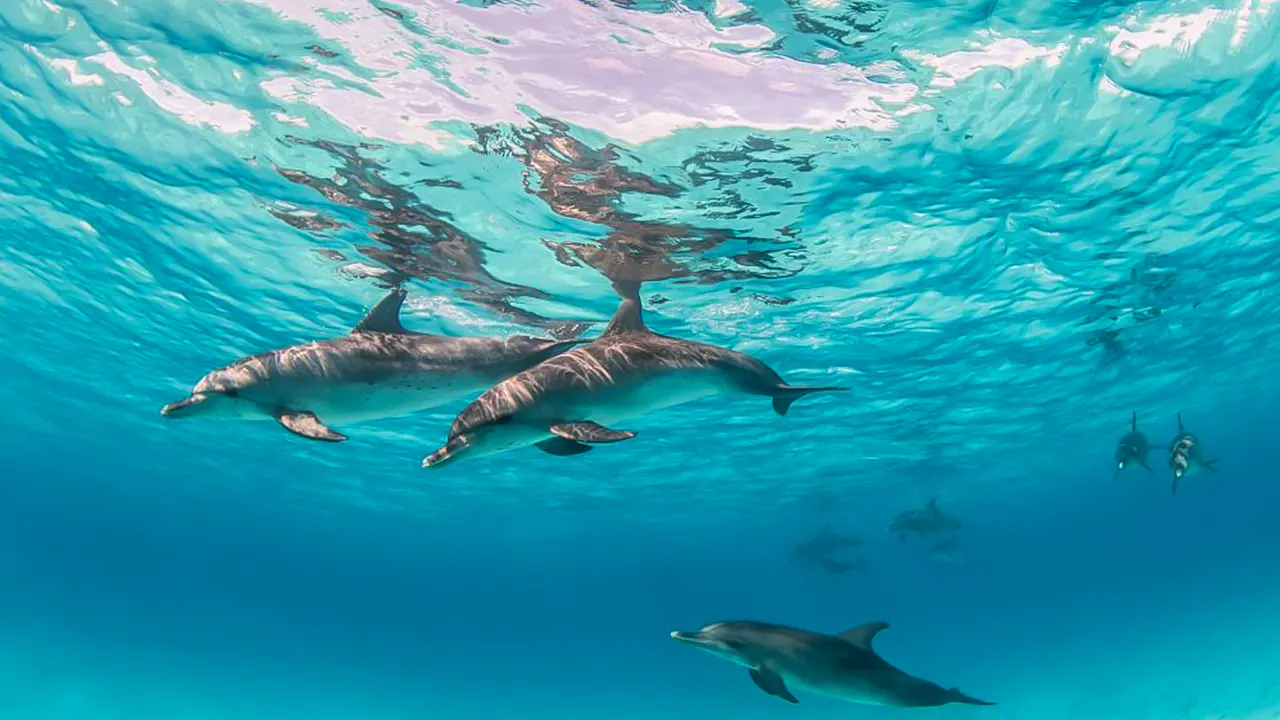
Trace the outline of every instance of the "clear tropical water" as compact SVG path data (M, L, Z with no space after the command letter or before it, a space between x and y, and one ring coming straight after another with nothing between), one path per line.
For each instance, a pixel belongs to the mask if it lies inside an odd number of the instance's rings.
M23 720L939 717L1030 720L1275 718L1280 715L1280 495L1275 468L1280 250L1280 17L1270 0L1235 2L651 2L367 2L363 0L8 0L0 5L0 326L7 347L0 361L0 719ZM393 283L409 288L408 327L456 335L599 333L616 304L608 277L640 279L654 330L752 352L795 383L850 385L851 393L802 399L785 419L751 396L706 399L630 422L639 438L568 459L525 450L422 471L462 403L348 428L345 444L310 443L267 423L167 421L157 413L210 369L258 351L345 333ZM915 711L853 706L802 693L795 708L758 692L741 668L673 643L667 632L742 617L835 633L871 619L893 624L876 644L891 663L1000 705ZM899 540L886 525L932 498L967 525L957 538L967 563L941 562L926 539ZM793 548L826 526L862 538L857 570L836 573L789 560ZM1171 491L1165 453L1179 413L1221 465ZM1112 484L1113 451L1134 410L1153 444L1153 475L1131 470Z

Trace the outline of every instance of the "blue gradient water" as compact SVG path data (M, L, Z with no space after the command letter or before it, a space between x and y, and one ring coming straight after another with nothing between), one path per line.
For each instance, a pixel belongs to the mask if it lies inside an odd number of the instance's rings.
M1273 3L699 3L377 3L332 1L13 0L0 4L0 330L7 347L0 361L0 719L9 720L401 719L718 717L1252 720L1280 717L1280 493L1274 465L1280 242L1280 27ZM632 422L637 439L568 459L527 450L421 471L460 406L346 428L348 443L312 444L267 423L167 421L158 414L207 371L248 353L347 332L391 282L409 288L406 326L451 334L599 332L616 304L607 276L641 278L653 329L754 353L795 383L851 385L850 394L802 399L784 419L758 397L704 400ZM671 642L667 632L742 617L835 633L876 618L894 625L876 644L891 663L1000 705L915 711L853 706L805 694L794 708L758 692L742 669ZM959 534L967 564L936 562L929 542L890 535L888 522L933 497L969 526ZM792 549L826 525L863 538L867 570L835 575L788 561ZM1164 452L1179 413L1221 466L1170 491ZM1154 476L1136 470L1111 483L1112 454L1133 410L1152 441Z

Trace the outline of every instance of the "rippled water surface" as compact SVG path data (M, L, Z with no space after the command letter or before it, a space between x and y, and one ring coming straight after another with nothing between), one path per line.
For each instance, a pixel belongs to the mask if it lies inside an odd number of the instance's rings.
M1280 403L1280 12L1272 2L1044 2L529 0L5 0L0 7L0 334L8 345L0 361L0 720L934 717L1075 720L1261 720L1280 717L1280 499L1271 440ZM204 373L248 354L345 333L392 287L406 288L405 326L442 335L597 337L619 302L612 283L637 281L654 331L749 352L796 384L849 386L850 392L805 398L781 418L758 396L707 398L628 421L637 438L566 459L525 449L423 471L465 400L410 415L342 426L347 443L307 442L268 422L162 419L159 407L185 396ZM668 632L743 617L836 633L872 619L893 624L876 645L891 663L1000 705L916 710L855 706L803 693L794 707L759 692L743 669L670 641ZM1219 467L1171 486L1167 449L1180 414ZM954 540L896 536L888 524L931 499L965 524ZM1112 483L1114 449L1134 413L1151 442L1151 473L1130 469ZM793 550L827 526L862 541L823 563Z

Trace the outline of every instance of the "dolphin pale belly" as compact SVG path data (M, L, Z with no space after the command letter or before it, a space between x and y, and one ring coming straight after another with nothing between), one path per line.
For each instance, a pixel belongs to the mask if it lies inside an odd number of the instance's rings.
M410 332L403 328L398 317L407 292L398 288L378 303L347 336L306 343L247 357L208 374L196 384L189 397L164 406L160 412L168 418L208 417L274 419L291 432L310 439L337 442L347 437L328 426L407 414L466 397L585 341L561 341L521 336L505 338L448 337Z
M619 288L623 301L603 334L592 342L555 357L495 385L461 412L451 427L447 443L424 460L423 467L437 467L465 455L480 456L532 445L555 456L585 453L595 444L619 442L636 436L634 432L612 429L611 425L667 407L709 396L742 393L771 397L774 410L784 416L794 401L811 393L846 389L835 387L789 386L773 369L746 354L715 346L663 336L650 331L643 321L637 286Z
M899 707L933 707L953 703L977 705L995 705L901 671L880 657L872 647L873 639L889 625L882 622L868 623L834 637L774 624L748 621L713 623L696 632L671 632L672 638L748 668L751 679L764 692L792 703L799 703L790 687L855 703Z
M1192 476L1203 470L1217 473L1216 464L1218 460L1206 460L1203 456L1203 448L1199 440L1196 436L1185 429L1179 412L1177 417L1178 427L1178 435L1170 442L1168 464L1174 475L1171 494L1176 494L1180 480L1185 477Z

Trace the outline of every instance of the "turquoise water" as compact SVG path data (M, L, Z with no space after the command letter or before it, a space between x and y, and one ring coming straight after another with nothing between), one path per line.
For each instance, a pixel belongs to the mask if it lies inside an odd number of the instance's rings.
M366 2L362 0L8 0L0 5L0 329L0 449L0 720L940 717L1024 720L1257 720L1280 717L1280 494L1270 445L1279 406L1280 12L1271 2L853 3ZM419 468L464 404L344 427L347 443L310 443L268 423L166 420L158 413L210 370L250 353L345 333L395 283L409 290L405 325L451 335L598 335L617 304L608 278L640 279L654 330L753 353L794 383L849 385L850 393L803 399L783 418L760 397L707 398L629 422L638 438L567 459L524 449L429 471ZM667 633L730 619L768 620L834 634L871 619L891 622L877 649L899 667L1000 705L911 710L850 705L804 693L795 707L757 691L743 669L672 642ZM943 562L926 539L898 540L888 523L932 498L966 524L957 537L965 562ZM1221 466L1171 489L1165 450L1180 414ZM794 548L826 527L863 539L843 573L790 560ZM1134 410L1152 443L1153 475L1131 470L1112 483L1113 452Z

